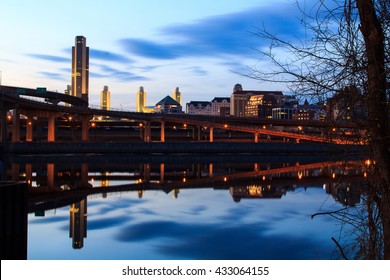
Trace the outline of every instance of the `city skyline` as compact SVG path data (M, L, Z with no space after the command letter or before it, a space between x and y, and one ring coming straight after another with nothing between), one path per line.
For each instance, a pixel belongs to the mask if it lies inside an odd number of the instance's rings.
M210 100L217 96L229 96L235 83L241 83L245 89L268 90L286 90L283 84L262 84L238 74L247 72L247 67L263 66L255 49L268 46L253 34L261 25L269 26L271 30L291 38L303 34L298 18L299 12L293 5L293 1L279 0L271 4L261 0L231 1L191 1L184 3L177 1L151 1L147 4L99 1L95 1L93 12L86 13L92 3L89 1L80 2L73 21L69 21L68 13L75 5L74 1L58 4L48 4L43 1L32 2L17 0L16 2L4 3L3 8L8 11L0 20L1 25L7 27L3 35L9 39L0 41L0 70L2 74L2 84L34 88L44 86L53 91L63 92L71 82L71 47L75 37L81 35L87 39L90 50L90 69L89 94L90 104L99 105L101 87L105 85L110 86L112 107L135 110L136 93L141 85L148 93L147 106L152 106L177 87L182 91L183 104L193 100ZM101 20L102 15L106 16L108 20Z

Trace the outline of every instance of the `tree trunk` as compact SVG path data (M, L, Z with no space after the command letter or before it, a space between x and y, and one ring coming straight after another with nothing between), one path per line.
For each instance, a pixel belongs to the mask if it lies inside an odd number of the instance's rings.
M369 129L369 142L379 174L378 182L379 188L382 198L380 208L383 225L384 243L384 259L390 259L390 178L390 141L389 124L386 94L386 78L385 65L384 36L382 27L378 20L374 5L373 0L356 0L361 24L361 30L365 44L368 63L367 70L368 81L367 90L367 98Z

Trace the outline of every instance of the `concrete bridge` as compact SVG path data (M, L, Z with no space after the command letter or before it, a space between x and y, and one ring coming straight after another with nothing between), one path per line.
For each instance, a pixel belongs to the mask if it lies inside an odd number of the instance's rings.
M21 142L21 128L25 128L25 142L31 142L35 141L33 126L42 125L42 120L46 120L47 132L47 142L56 142L56 125L61 118L69 121L68 126L74 125L81 130L81 138L76 141L90 142L89 132L91 127L98 125L112 126L114 122L100 122L93 120L94 116L110 117L120 120L116 122L131 122L139 127L141 139L145 142L152 142L151 126L160 130L159 142L166 142L165 130L167 124L193 128L195 141L200 141L201 130L208 130L208 142L214 142L214 129L247 133L253 135L253 142L259 142L259 135L265 135L269 138L274 137L285 139L292 139L296 141L325 142L339 144L350 144L353 139L342 138L336 134L329 138L324 131L333 128L334 132L338 129L359 129L357 125L352 123L336 124L319 121L280 120L276 119L241 118L231 116L227 117L178 114L139 113L135 112L93 109L88 107L88 102L80 98L55 92L48 91L44 88L31 89L5 86L1 86L0 93L1 141L4 146L7 141L7 127L11 126L11 142ZM305 129L311 127L323 132L313 135L302 133ZM279 127L288 127L295 131L282 131ZM7 114L12 109L12 115ZM25 115L25 119L20 118Z

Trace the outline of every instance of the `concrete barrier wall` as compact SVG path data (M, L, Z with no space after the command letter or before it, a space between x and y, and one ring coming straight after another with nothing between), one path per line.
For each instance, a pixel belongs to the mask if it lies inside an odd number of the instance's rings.
M275 154L328 153L367 153L367 147L356 145L342 145L318 143L245 143L223 142L152 142L146 143L116 142L92 143L88 142L64 143L9 143L4 145L4 153L21 154L84 154L88 153L107 154L120 154L124 153L139 154L241 154L245 153L252 154Z

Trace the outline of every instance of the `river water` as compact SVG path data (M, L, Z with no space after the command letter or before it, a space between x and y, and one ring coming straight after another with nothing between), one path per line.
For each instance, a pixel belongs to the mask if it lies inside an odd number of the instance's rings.
M268 157L249 156L231 157L203 157L173 156L134 157L125 155L80 157L71 155L58 157L15 157L8 165L6 173L27 182L29 195L27 243L27 258L42 260L94 259L105 260L134 259L266 259L285 260L336 259L341 257L336 243L343 245L352 227L329 215L318 215L312 218L313 214L348 208L352 209L361 202L361 183L367 175L365 164L355 160L342 161L326 158L272 156Z

